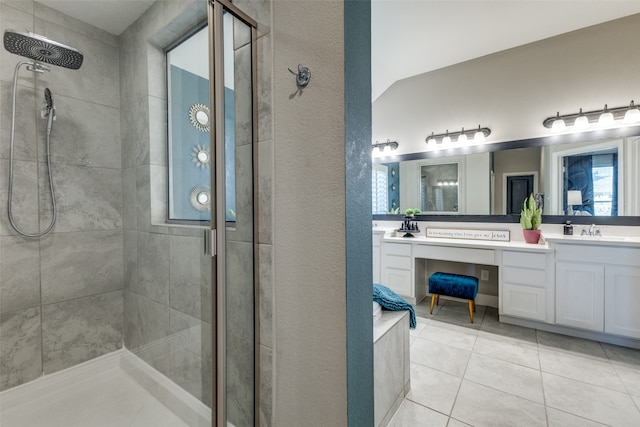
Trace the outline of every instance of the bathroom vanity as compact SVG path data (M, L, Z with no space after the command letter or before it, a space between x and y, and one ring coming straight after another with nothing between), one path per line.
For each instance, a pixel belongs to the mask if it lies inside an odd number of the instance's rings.
M436 260L496 266L498 273L498 293L497 302L486 296L478 295L477 304L497 306L501 321L546 330L640 348L640 311L637 306L640 301L640 238L613 236L607 237L544 235L545 242L537 245L516 241L489 241L427 237L423 234L412 238L397 237L394 232L382 233L378 230L374 235L374 259L380 259L378 267L374 263L374 276L379 273L380 281L414 304L419 303L427 294L428 265Z

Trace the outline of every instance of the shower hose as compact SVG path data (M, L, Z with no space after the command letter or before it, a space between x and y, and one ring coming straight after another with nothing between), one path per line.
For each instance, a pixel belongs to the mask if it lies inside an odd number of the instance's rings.
M29 70L42 73L44 68L38 64L25 61L17 63L14 74L12 105L12 116L10 140L10 156L9 169L8 192L8 216L10 224L17 233L25 237L34 238L43 236L50 232L54 226L57 218L57 210L52 175L50 149L50 136L52 127L52 123L54 114L52 104L48 104L47 108L48 114L47 114L46 151L49 185L53 211L51 223L45 230L39 233L29 233L20 229L15 223L12 212L13 184L14 137L15 133L16 101L17 83L19 70L22 65L26 65Z

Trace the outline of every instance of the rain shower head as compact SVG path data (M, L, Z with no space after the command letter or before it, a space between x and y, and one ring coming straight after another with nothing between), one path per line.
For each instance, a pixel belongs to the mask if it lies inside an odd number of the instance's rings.
M83 53L69 46L56 42L45 37L31 32L24 33L11 30L5 30L4 35L4 46L7 51L38 61L72 69L79 69L83 61Z

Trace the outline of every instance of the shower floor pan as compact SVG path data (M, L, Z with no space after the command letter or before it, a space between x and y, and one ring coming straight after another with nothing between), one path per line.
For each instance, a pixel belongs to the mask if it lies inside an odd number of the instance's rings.
M143 427L173 427L210 426L210 411L207 407L128 351L123 349L59 372L45 376L31 382L0 393L0 426L5 427L118 427L122 426Z

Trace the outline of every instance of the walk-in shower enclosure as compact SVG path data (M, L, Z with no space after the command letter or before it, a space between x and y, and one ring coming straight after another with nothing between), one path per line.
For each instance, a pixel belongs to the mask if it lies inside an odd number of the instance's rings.
M256 295L257 284L256 215L256 22L228 1L156 1L122 34L111 34L37 2L0 0L0 29L40 35L73 49L65 52L74 64L67 69L45 58L25 58L2 48L0 59L0 425L10 407L1 405L8 395L50 378L50 374L71 372L78 367L88 368L93 361L113 358L125 374L142 385L188 425L255 425L257 396ZM196 55L205 61L204 89L192 90L189 66L175 72L187 77L179 84L170 84L166 58L170 49L203 27L207 34ZM37 238L18 234L8 220L8 199L13 77L15 65L24 59L50 68L44 72L21 70L16 86L12 211L16 224L38 234L48 228L53 212L47 162L49 158L57 218L50 232ZM199 218L171 218L169 195L197 209ZM171 173L182 169L188 176L196 168L198 183L178 189L169 185ZM48 156L46 147L48 120L42 117L49 101L55 110ZM170 154L170 148L185 150L188 163L170 163L181 156ZM175 126L184 127L184 133L170 133ZM82 52L82 61L73 51Z

